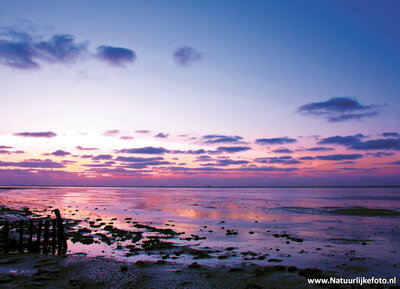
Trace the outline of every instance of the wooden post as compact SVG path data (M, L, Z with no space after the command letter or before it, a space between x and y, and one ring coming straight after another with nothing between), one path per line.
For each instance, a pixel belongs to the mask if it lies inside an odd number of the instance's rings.
M32 252L33 248L32 249L33 244L32 246L33 230L33 219L30 219L29 228L29 232L28 247L28 252Z
M39 221L37 234L36 247L36 252L39 253L40 253L40 241L41 237L42 225L42 220L40 219Z
M48 245L49 229L49 220L45 220L44 236L43 249L43 253L48 253Z
M4 231L4 253L8 253L9 251L9 245L8 247L9 239L9 221L6 220L4 226L3 233Z
M58 209L55 209L54 211L57 218L58 228L58 249L58 253L59 255L64 254L66 254L67 250L67 244L64 230L63 223L60 212Z
M55 254L56 250L56 246L57 244L56 240L57 232L57 221L58 220L54 219L52 221L52 254Z
M24 252L23 239L23 229L24 221L22 220L20 220L19 233L19 238L18 251L19 253L23 253Z

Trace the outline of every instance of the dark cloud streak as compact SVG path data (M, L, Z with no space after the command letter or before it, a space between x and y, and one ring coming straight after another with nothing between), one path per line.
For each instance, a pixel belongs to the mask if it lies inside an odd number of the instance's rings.
M27 137L46 138L51 138L57 136L57 134L53 132L49 131L47 132L25 132L15 133L12 135L16 136Z
M297 142L297 140L292 138L285 137L282 137L278 138L264 138L256 139L255 143L257 144L264 145L276 145L289 144Z
M123 67L128 64L133 63L137 58L136 54L133 50L125 48L108 46L99 46L95 55L97 58L108 63L108 64L119 67Z
M382 106L373 104L369 105L364 105L360 103L357 99L350 97L337 97L321 102L315 102L306 104L298 107L297 112L304 115L310 115L324 118L330 122L338 122L352 120L359 120L377 115L378 113L378 109Z
M400 150L400 138L385 138L369 140L363 141L364 135L360 134L350 136L334 136L322 139L317 143L322 144L330 144L343 145L349 149L356 150Z
M239 136L235 136L217 135L204 135L202 138L204 144L210 144L227 143L240 144L244 143L243 141L243 137Z

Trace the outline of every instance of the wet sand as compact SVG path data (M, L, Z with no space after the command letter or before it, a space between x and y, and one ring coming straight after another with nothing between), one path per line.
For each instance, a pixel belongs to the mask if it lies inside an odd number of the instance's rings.
M72 255L56 257L24 254L26 255L12 256L3 255L0 259L0 288L7 288L250 288L319 288L306 283L306 277L325 277L330 275L317 269L307 269L299 270L293 267L246 265L238 267L220 267L216 268L204 266L193 263L187 266L179 265L168 262L124 262L102 257L88 257Z

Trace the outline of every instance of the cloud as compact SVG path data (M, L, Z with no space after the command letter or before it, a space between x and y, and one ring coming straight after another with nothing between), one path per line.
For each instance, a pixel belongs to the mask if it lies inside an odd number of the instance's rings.
M383 135L381 136L387 137L391 137L400 138L400 134L396 132L386 132L381 134Z
M360 103L357 99L350 97L336 97L322 102L315 102L306 104L298 107L297 112L306 115L310 115L324 118L330 122L338 122L350 120L361 120L361 119L374 116L378 114L378 109L383 105L364 105Z
M137 163L141 162L145 162L160 161L164 160L164 158L162 157L153 157L149 158L137 157L130 157L118 156L116 159L116 161L127 162L133 162Z
M133 63L136 59L137 58L136 54L133 50L125 48L108 46L99 46L95 55L97 58L108 63L109 64L114 66L123 67L127 64Z
M4 162L0 161L0 166L9 167L15 167L34 168L63 168L66 166L65 165L61 163L55 162L49 159L44 160L36 159L29 159L31 160L27 160L19 162Z
M271 152L278 153L293 153L293 151L289 149L285 148L279 148L281 149L276 149Z
M135 138L131 136L120 136L120 138L118 139L125 140L132 140Z
M102 134L103 136L112 137L116 136L120 134L120 131L118 130L108 130L103 133Z
M22 154L26 152L19 150L13 151L9 151L4 149L0 149L0 154L9 154L7 155L14 154Z
M169 153L174 154L203 154L207 152L207 151L203 149L198 149L200 150L173 150L169 151Z
M295 159L288 159L274 158L270 158L268 162L268 163L273 164L286 164L284 165L293 164L297 164L301 163L301 162Z
M71 154L72 153L62 150L59 150L52 152L51 155L56 156L66 156Z
M47 41L42 41L32 45L38 54L38 56L41 60L45 60L49 62L54 63L60 62L62 63L73 62L80 58L86 51L87 47L87 42L76 43L73 35L67 34L57 34L52 37Z
M8 146L0 145L0 154L20 154L25 152L20 150L12 151L10 151L8 150L13 148L12 146Z
M22 69L40 69L40 62L61 63L74 62L86 52L87 48L87 42L76 43L73 35L67 34L57 34L51 37L50 39L42 41L35 41L33 36L32 36L27 33L22 33L21 33L9 31L1 34L3 39L0 39L0 63L13 68ZM3 38L8 35L7 39ZM20 37L23 34L25 37Z
M257 144L264 145L276 145L280 144L280 145L284 144L288 144L297 142L297 140L295 139L290 138L286 137L282 137L278 138L264 138L256 139L255 143Z
M334 148L326 147L310 147L312 148L307 148L306 151L330 151L334 150Z
M319 156L315 157L319 160L338 160L336 161L345 160L351 160L363 158L363 155L361 154L332 154L334 155L329 155Z
M205 155L201 155L203 156L197 156L194 161L195 162L206 162L213 161L213 158L209 156Z
M271 167L251 167L231 168L227 168L205 167L198 167L194 168L182 167L168 167L168 170L176 172L195 173L195 172L206 173L226 173L231 174L234 172L242 173L245 172L258 172L262 173L263 172L291 172L296 171L299 169L297 168L281 168L275 167L269 166Z
M102 154L100 155L94 156L93 155L92 160L109 160L113 158L113 156L108 154Z
M239 168L234 170L237 170L242 171L259 172L269 172L273 171L284 172L291 172L296 171L299 169L294 167L290 168L286 168L270 167L248 167L246 168Z
M98 47L95 54L88 52L88 41L77 42L72 34L56 34L46 39L42 36L30 34L29 32L14 27L0 28L0 64L14 68L27 70L32 69L39 69L44 62L51 63L74 63L88 56L90 56L101 61L104 61L114 66L123 66L136 60L136 55L134 51L130 49L103 45Z
M86 151L99 150L99 148L86 148L81 146L77 146L76 149L83 151Z
M303 156L305 157L300 157L299 160L313 160L316 158L309 156Z
M191 47L187 46L183 46L176 49L173 54L173 58L178 65L182 67L187 67L195 63L196 62L200 62L202 59L202 53Z
M166 161L160 161L157 160L153 161L144 162L130 163L123 166L124 168L141 169L147 168L149 166L156 166L165 165L169 165L173 164L173 163Z
M400 165L400 161L396 161L388 163L389 164Z
M207 152L203 149L199 149L197 150L187 150L183 152L186 154L193 154L197 155L198 154L203 154Z
M348 146L361 141L361 139L365 137L364 135L360 134L355 134L357 135L349 136L338 136L340 135L325 138L321 139L318 143L319 144L338 144Z
M124 153L133 154L137 153L138 154L164 154L170 152L170 151L164 148L160 147L155 147L147 146L149 147L136 148L124 149L117 151L120 153Z
M346 167L342 167L344 168L339 168L339 169L347 171L352 171L367 172L376 170L376 168L360 168Z
M92 156L94 155L81 155L80 157L85 159L90 158L94 157Z
M330 155L324 155L312 157L308 156L299 158L302 160L325 160L332 161L351 160L360 159L364 157L362 154L334 154Z
M395 155L394 154L393 152L377 152L375 153L367 153L368 156L378 157L379 158L389 156Z
M169 134L160 132L160 134L159 132L156 136L155 134L154 137L159 138L166 138L170 135Z
M246 146L237 146L235 147L218 147L216 151L209 151L209 153L232 153L241 152L249 150L251 150L251 148Z
M135 130L136 133L147 134L151 132L148 130Z
M166 168L168 169L168 170L176 172L221 172L225 171L225 169L212 167L195 167L197 168L181 167L171 166Z
M15 133L12 135L16 136L27 137L46 138L51 138L57 136L57 134L53 132L49 131L45 132L23 132Z
M85 164L82 166L94 168L99 168L110 167L116 163L113 161L108 161L104 163L89 164Z
M301 163L301 162L295 159L294 159L290 156L282 156L280 157L269 157L257 158L253 161L255 162L260 163L281 164L297 164Z
M71 160L70 160L62 160L61 163L66 164L74 164L78 162Z
M356 150L400 150L400 139L377 139L373 140L370 140L362 142L361 141L357 143L352 144L349 148Z
M139 171L129 170L122 168L113 168L101 167L99 168L92 168L88 171L102 174L106 174L114 176L131 177L140 177L144 175L143 172L145 171Z
M203 143L205 144L209 144L226 143L240 144L245 143L241 140L243 140L243 137L239 136L233 136L219 135L215 134L217 135L206 135L202 136Z
M358 134L353 136L335 136L322 139L317 143L322 144L336 144L345 146L349 149L358 150L400 150L400 138L389 138L368 140L364 141L362 140L365 136Z
M22 43L0 40L0 63L7 66L20 69L36 69L40 67L38 63L33 60L34 57L36 57L36 53L34 49L27 43Z
M224 166L235 165L248 164L249 162L250 161L242 160L237 160L225 159L221 159L220 161L219 159L215 165L218 166Z

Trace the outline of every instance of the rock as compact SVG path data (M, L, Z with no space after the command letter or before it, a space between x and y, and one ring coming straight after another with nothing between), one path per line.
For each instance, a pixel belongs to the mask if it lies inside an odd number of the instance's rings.
M200 269L201 268L201 264L200 266L197 262L193 262L192 264L188 265L189 268L194 269Z
M230 268L230 270L228 271L234 272L243 271L243 268Z
M163 265L167 263L165 260L159 260L154 263L158 265Z
M128 270L128 266L126 265L122 265L121 268L121 272L126 272Z
M287 270L289 271L287 272L293 272L298 270L298 268L294 266L290 266L290 268L289 266Z

